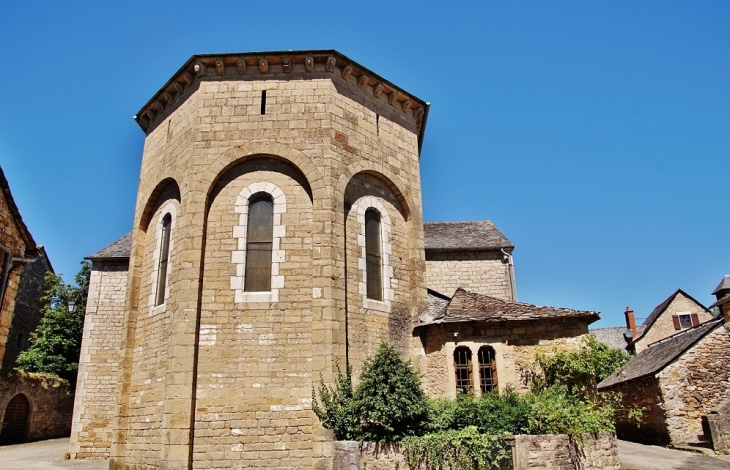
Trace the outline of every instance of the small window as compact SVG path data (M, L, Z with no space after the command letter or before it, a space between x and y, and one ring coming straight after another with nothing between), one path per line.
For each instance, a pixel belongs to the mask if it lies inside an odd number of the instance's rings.
M383 300L382 279L381 230L380 214L372 209L368 209L365 214L366 275L367 293L367 298L379 301Z
M17 336L16 341L16 346L17 348L21 348L23 347L23 343L24 337L23 333L19 333Z
M155 306L162 305L165 301L165 294L167 279L167 272L169 256L169 248L171 232L171 225L172 217L169 213L164 216L162 226L162 232L157 277L157 286Z
M480 387L482 394L497 388L497 379L495 353L494 349L487 346L483 346L478 350L478 355L480 378Z
M454 363L456 383L456 390L460 393L469 393L473 390L472 369L472 354L470 349L466 347L457 347L454 352Z
M272 245L273 241L273 200L269 194L262 193L250 197L247 230L245 277L244 292L266 292L271 290Z
M691 328L699 324L698 318L697 314L691 313L682 313L684 314L673 315L673 321L675 330L681 330Z

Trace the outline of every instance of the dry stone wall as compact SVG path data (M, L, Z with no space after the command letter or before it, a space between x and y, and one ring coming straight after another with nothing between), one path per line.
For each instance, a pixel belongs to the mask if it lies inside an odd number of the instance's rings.
M468 291L482 294L506 300L512 300L509 267L506 257L498 251L438 251L428 250L426 254L426 275L428 287L447 296L452 296L459 286Z
M8 337L13 315L20 277L21 268L16 266L10 271L6 285L4 296L0 305L0 363L4 357L6 345L8 341ZM10 250L13 256L24 256L26 248L25 244L16 225L15 220L4 197L0 197L0 237L0 243ZM9 256L4 251L0 251L0 262L4 262L5 256Z
M616 413L616 435L621 439L652 445L666 446L670 444L670 439L667 429L665 410L663 404L662 390L655 376L652 375L627 382L620 382L606 391L622 393L622 406ZM628 418L628 410L635 407L641 408L643 413L640 423Z
M0 423L3 422L5 412L9 402L18 394L23 394L30 404L30 413L27 431L27 441L41 440L68 436L71 428L71 419L74 400L74 396L68 383L55 377L6 369L0 371Z
M698 320L701 324L712 319L712 315L694 301L684 295L680 292L672 301L662 314L658 317L648 330L635 344L636 355L645 349L651 344L681 332L674 327L673 316L682 313L694 313L698 315Z

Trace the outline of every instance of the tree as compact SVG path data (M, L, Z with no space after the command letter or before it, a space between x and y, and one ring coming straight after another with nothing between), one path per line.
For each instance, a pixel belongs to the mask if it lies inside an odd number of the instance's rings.
M382 342L374 356L365 362L360 379L353 396L352 408L361 428L358 441L393 442L408 436L422 434L428 417L428 403L420 383L420 378L410 361L405 361L392 345Z
M42 373L59 377L75 384L78 365L91 266L90 262L83 260L81 264L81 268L75 277L75 285L67 284L63 281L62 277L51 272L47 272L44 279L46 289L42 299L43 305L42 309L43 316L39 325L31 336L31 344L29 349L21 353L16 361L15 368L27 372ZM74 312L69 312L69 301L74 301L76 308Z

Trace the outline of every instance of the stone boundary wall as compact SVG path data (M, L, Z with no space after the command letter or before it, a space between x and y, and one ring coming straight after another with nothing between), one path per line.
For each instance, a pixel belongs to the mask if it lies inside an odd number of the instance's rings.
M514 435L513 460L513 470L535 469L543 470L580 468L584 470L620 469L616 436L611 433L583 434L584 443L582 447L573 442L568 435ZM398 444L387 444L365 443L361 446L355 441L335 441L332 456L332 470L362 470L369 469L386 470L409 469Z
M30 404L30 414L27 441L32 441L70 436L74 396L68 383L60 379L46 375L26 373L15 370L1 369L0 374L0 423L3 422L5 411L10 400L19 393L25 395Z

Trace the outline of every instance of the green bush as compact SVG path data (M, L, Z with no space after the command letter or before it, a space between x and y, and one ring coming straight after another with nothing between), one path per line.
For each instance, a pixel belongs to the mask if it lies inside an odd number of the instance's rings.
M337 364L337 374L334 387L326 385L320 375L319 393L322 405L318 402L313 385L312 394L312 408L324 427L332 431L338 440L349 440L356 439L358 434L357 421L354 414L352 405L353 401L353 395L351 375L352 369L348 366L344 374Z
M460 430L447 430L429 434L420 437L412 436L404 438L402 444L407 465L411 469L442 470L447 468L451 470L496 470L504 467L511 468L511 452L502 437L480 433L475 426L470 426Z
M428 414L428 404L427 399L421 387L420 378L410 361L405 361L394 347L383 341L374 356L365 361L359 383L354 393L352 410L359 424L357 440L377 442L396 442L407 436L418 435L423 432Z
M532 411L530 400L510 389L501 395L496 391L488 392L479 397L464 394L458 396L456 400L434 400L430 402L429 425L429 431L458 430L474 425L480 433L489 434L525 434L528 428L528 419Z

